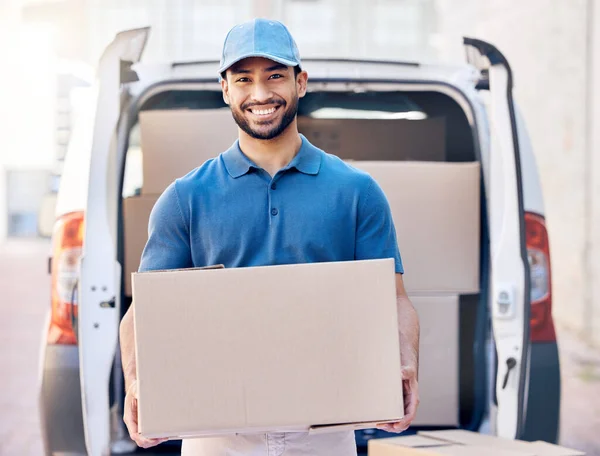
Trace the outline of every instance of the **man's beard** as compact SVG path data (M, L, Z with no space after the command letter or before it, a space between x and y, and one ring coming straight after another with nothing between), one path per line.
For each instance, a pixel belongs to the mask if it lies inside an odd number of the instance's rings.
M280 122L271 126L271 128L266 131L260 131L254 130L244 116L244 112L251 107L260 105L250 103L242 105L241 109L231 107L232 116L239 127L250 136L256 139L265 140L270 140L275 138L282 134L295 118L298 110L298 97L296 97L288 107L287 104L283 99L279 100L274 103L263 103L262 105L273 104L281 106L279 109L283 109L284 111ZM260 121L255 122L261 125ZM265 122L262 124L266 124L269 122Z

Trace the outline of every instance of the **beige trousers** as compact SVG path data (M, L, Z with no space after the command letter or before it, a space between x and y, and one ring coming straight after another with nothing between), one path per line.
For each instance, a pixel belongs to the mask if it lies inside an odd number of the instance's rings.
M219 437L211 437L196 439L184 439L181 456L357 456L357 450L353 431L344 431L310 435L303 433L279 433L238 435Z

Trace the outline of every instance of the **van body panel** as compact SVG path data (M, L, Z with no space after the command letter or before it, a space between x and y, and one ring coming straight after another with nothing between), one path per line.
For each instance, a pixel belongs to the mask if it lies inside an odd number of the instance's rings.
M121 113L121 88L123 72L123 62L134 62L139 60L146 43L148 28L121 32L103 53L99 65L99 90L91 153L85 231L82 257L80 261L80 300L78 318L78 333L82 410L86 448L90 456L103 456L110 453L111 427L108 386L116 352L120 317L117 298L120 294L121 268L117 259L117 226L120 183L116 157L117 141L117 126Z
M484 175L484 184L486 188L491 250L491 288L490 303L493 333L497 359L495 398L497 405L497 415L494 421L497 435L507 438L520 438L523 434L529 364L529 347L530 275L526 244L521 160L515 110L512 94L512 71L505 57L492 45L480 40L464 38L468 61L482 72L487 78L485 86L489 91L488 115L490 120L490 147L488 175Z

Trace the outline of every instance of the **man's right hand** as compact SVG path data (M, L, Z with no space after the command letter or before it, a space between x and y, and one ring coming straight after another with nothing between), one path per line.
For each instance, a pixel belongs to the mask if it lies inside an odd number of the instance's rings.
M139 447L146 448L155 446L167 440L166 438L156 439L151 439L143 437L138 431L138 409L137 386L137 381L133 381L130 385L126 393L124 407L124 420L131 438Z

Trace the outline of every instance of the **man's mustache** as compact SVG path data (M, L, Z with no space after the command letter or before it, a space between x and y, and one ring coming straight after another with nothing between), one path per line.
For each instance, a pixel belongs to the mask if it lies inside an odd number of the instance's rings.
M286 104L284 100L272 100L272 101L257 103L248 102L250 103L245 103L240 107L245 110L253 107L257 107L270 105L283 106Z

